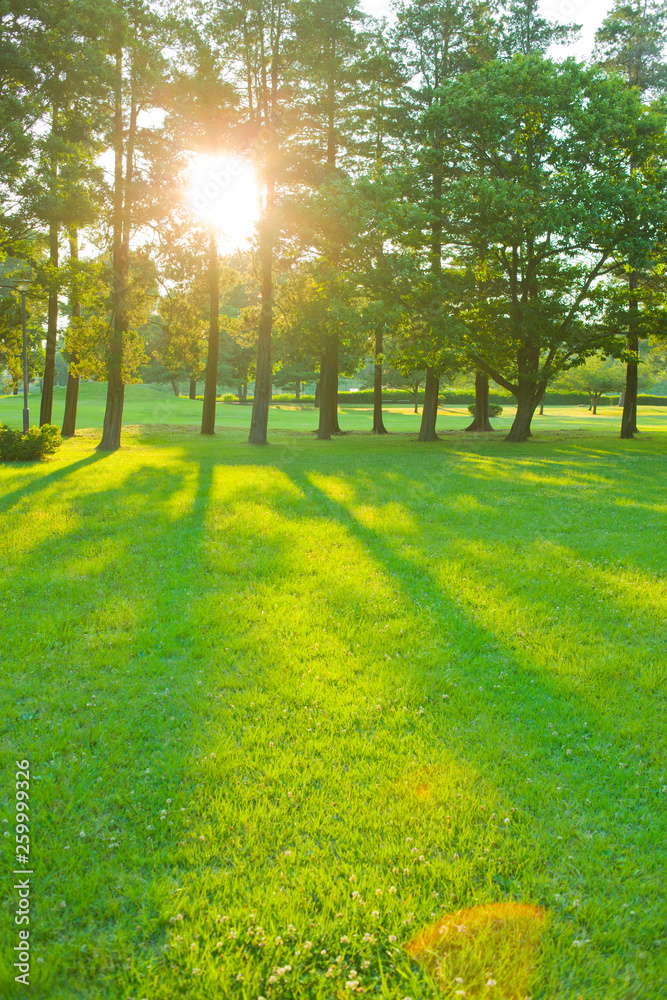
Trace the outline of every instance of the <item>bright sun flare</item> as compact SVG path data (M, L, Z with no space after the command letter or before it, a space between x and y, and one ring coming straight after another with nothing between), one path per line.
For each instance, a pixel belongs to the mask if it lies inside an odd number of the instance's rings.
M251 164L237 157L227 156L201 156L193 159L190 183L186 193L188 202L205 222L218 232L230 250L247 244L254 234L255 228L259 215L258 191L254 169Z

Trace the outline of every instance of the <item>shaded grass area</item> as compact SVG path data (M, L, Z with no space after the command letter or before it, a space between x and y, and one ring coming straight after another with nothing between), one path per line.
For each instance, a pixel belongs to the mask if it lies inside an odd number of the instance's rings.
M536 998L660 998L666 991L665 651L666 642L664 434L626 443L603 437L553 438L518 446L480 436L452 435L439 445L355 436L326 443L276 432L268 449L249 449L232 430L207 441L194 433L142 430L115 455L99 456L94 435L74 439L44 466L0 467L0 503L5 555L0 576L3 784L0 794L5 872L12 869L13 759L30 758L33 865L31 995L53 998L334 998L359 993L391 999L515 994L511 982L487 988L498 969L451 965L438 983L401 946L451 910L511 900L541 906L548 917L529 993ZM21 996L11 965L15 898L3 900L0 993Z
M168 392L151 385L127 385L125 389L124 423L128 425L157 425L188 426L199 429L201 425L202 402ZM546 406L544 416L535 415L532 431L577 430L600 432L619 435L622 410L615 406L601 406L597 415L590 414L586 407ZM297 405L277 402L270 407L269 433L286 430L308 433L317 429L318 411L310 404ZM85 383L80 386L77 426L81 429L102 427L105 405L106 384ZM217 424L219 428L247 433L249 428L252 405L217 403ZM391 433L418 433L421 416L414 414L412 405L385 407L385 425ZM338 408L342 430L353 432L370 432L372 428L372 406L355 406L346 404ZM466 406L447 406L440 407L436 428L441 432L464 429L471 419ZM667 407L639 407L639 421L642 431L667 430ZM22 396L0 396L0 421L17 428L22 426ZM54 393L53 421L60 427L64 411L65 389L57 386ZM499 432L508 432L514 418L514 406L505 406L503 415L491 422ZM30 397L30 410L33 423L38 423L40 396L34 392Z

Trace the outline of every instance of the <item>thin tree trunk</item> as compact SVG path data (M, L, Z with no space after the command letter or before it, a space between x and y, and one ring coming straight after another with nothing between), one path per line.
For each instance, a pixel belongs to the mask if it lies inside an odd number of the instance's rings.
M297 402L299 402L301 397L301 382L297 380L295 390L295 398Z
M626 375L626 383L623 404L620 437L624 439L632 439L638 431L637 421L638 367L637 360L627 362ZM629 272L628 281L629 311L628 320L628 332L627 345L629 350L638 355L639 341L637 332L638 318L638 306L635 293L637 288L637 274L635 270Z
M472 423L465 428L466 431L483 432L492 432L493 430L489 418L489 376L477 369L475 379L475 413Z
M196 399L196 394L197 382L195 378L190 378L189 383L189 399L193 400Z
M539 416L543 415L545 402L546 390L542 395L540 399L539 406Z
M208 273L209 295L209 326L208 349L202 417L201 434L214 435L215 427L218 354L219 350L219 292L218 251L214 231L211 227L209 238L209 260Z
M321 399L321 389L322 371L320 371L320 378L316 385L314 403L314 408L319 408Z
M72 368L76 366L77 360L76 354L72 352L70 356L63 423L61 433L62 437L70 437L75 436L79 386L79 376L74 374ZM79 319L81 315L81 306L78 297L76 267L79 259L78 246L78 234L77 229L73 228L70 233L69 241L70 251L70 259L74 266L71 289L71 315L73 319Z
M19 391L18 385L18 381L14 381L12 393L14 395L18 395Z
M374 367L373 424L372 433L377 434L388 434L383 422L382 401L382 371L383 337L382 328L378 327L375 332L375 363Z
M123 238L123 122L122 99L122 47L116 50L114 109L114 145L115 161L113 215L113 252L112 261L113 283L113 325L109 355L107 395L102 437L98 450L114 451L120 447L124 398L124 386L122 375L123 346L126 333L126 288L128 265L126 254L126 244Z
M257 369L249 436L249 443L267 444L268 419L271 396L271 378L272 374L271 351L271 342L273 311L273 213L274 187L272 177L267 183L267 199L265 213L260 229L260 270L261 308L258 332Z
M418 399L419 391L419 386L417 385L414 390L413 397L414 395L414 413L417 414L419 413L418 405L419 401Z
M178 379L172 378L171 381L172 388L176 397L180 397L180 391Z
M597 415L597 407L599 396L599 394L595 394L593 398L592 407L592 411L593 415Z
M320 383L318 439L323 440L330 440L334 429L332 424L331 399L331 393L330 384L333 378L332 351L331 338L328 336L326 348L320 362Z
M40 411L40 426L51 423L55 377L55 361L58 327L58 288L51 288L48 297L48 312L44 375L42 385L42 393ZM59 225L53 221L49 227L49 263L52 270L52 280L57 281L56 277L59 260ZM54 176L57 175L57 165L53 166Z
M425 396L422 412L422 417L420 429L418 437L418 441L430 442L440 440L435 429L436 425L439 387L439 377L435 376L433 369L429 367L426 371Z

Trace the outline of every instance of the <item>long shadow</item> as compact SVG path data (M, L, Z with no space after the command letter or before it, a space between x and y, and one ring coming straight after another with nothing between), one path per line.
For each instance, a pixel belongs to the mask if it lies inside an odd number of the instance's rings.
M578 827L585 823L623 835L623 842L605 848L585 877L594 881L590 891L602 890L596 879L620 880L629 876L615 856L636 850L632 866L636 871L645 860L645 882L632 878L634 889L657 890L657 857L666 858L667 819L653 815L653 790L636 788L635 769L640 765L641 751L624 747L624 775L620 779L618 760L606 744L615 734L601 731L600 721L591 706L571 692L563 692L557 683L530 671L497 636L468 617L445 593L433 572L424 563L399 552L377 531L360 524L344 505L316 487L307 475L292 475L296 484L307 493L319 492L323 509L363 546L388 574L406 601L423 606L425 589L436 636L442 639L442 656L452 661L452 651L445 639L461 649L464 662L454 668L471 707L466 719L450 723L448 743L501 786L518 803L539 830L545 854L560 866L567 866L566 850L573 850L572 844L555 849L548 831L563 807L560 796L550 797L557 786L567 786L567 810ZM516 770L523 771L524 747L530 747L529 772L539 775L540 786L547 794L537 796L530 784L508 780L507 763L513 756ZM419 687L436 682L440 667L412 664L407 673L402 659L393 666ZM576 755L568 754L562 740L549 738L547 723L554 719L567 725L569 742L577 746ZM499 669L511 680L498 686ZM406 577L415 593L406 592ZM585 801L588 796L594 797L594 807ZM643 823L631 823L641 814ZM604 794L613 787L614 795Z
M24 499L34 496L42 492L78 471L107 457L110 453L96 451L92 455L61 467L37 477L32 481L17 489L0 497L0 512L4 512L9 510Z

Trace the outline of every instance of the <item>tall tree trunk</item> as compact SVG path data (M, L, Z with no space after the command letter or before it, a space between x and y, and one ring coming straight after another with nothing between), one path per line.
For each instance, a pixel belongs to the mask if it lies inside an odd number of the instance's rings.
M76 354L72 352L70 356L63 423L61 433L62 437L70 437L75 436L79 386L79 376L74 374L72 368L76 366L77 360ZM71 318L79 319L81 315L81 306L78 296L76 267L79 259L78 246L78 230L74 227L70 232L69 240L70 258L74 268L70 292L71 298Z
M493 431L489 418L489 376L477 369L475 379L475 413L472 423L465 428L466 431L483 432L489 432Z
M433 369L429 367L426 371L425 394L424 402L422 412L422 417L418 440L421 441L430 442L440 440L435 429L437 416L439 385L439 377L435 376Z
M176 397L180 397L180 391L178 379L172 378L171 381L172 388Z
M102 437L98 450L114 451L120 447L124 398L124 385L122 375L123 348L127 325L126 316L126 287L128 270L127 245L123 237L124 180L123 175L123 120L122 97L122 47L116 50L115 70L113 143L115 159L113 207L113 243L112 266L113 294L113 325L109 355L107 395Z
M318 436L322 439L328 439L331 434L341 434L338 418L338 357L339 339L337 333L328 333L325 338L325 346L320 365L319 402L320 415ZM316 406L318 404L316 392Z
M13 384L12 394L14 395L18 395L19 391L18 386L18 380L15 380Z
M271 352L271 341L273 310L272 293L273 243L272 223L265 219L262 224L260 255L261 308L258 331L257 368L249 437L249 443L266 444L267 440L269 406L271 399L271 377L272 373Z
M375 333L375 354L374 377L373 414L373 424L372 433L377 434L388 434L383 422L382 401L382 370L383 338L382 327L377 327Z
M243 394L242 401L245 405L247 403L248 389L248 383L246 379L243 384Z
M417 385L414 390L413 394L414 398L414 413L418 415L419 411L418 407L419 401L418 397L419 395L419 385Z
M638 432L637 421L638 368L637 360L627 362L626 375L626 380L620 436L623 439L631 439ZM636 295L638 280L637 271L631 270L628 276L628 330L627 345L629 350L638 355L639 348L638 327L638 305Z
M533 386L530 384L527 386L521 387L516 396L517 404L517 411L511 428L505 440L512 442L525 442L531 435L531 422L537 403Z
M189 383L189 399L194 400L196 399L196 394L197 382L195 378L190 378Z
M629 361L626 368L626 381L624 393L620 438L625 439L632 439L638 431L637 422L638 369L637 363ZM639 343L637 337L628 337L627 342L628 350L638 353Z
M214 230L211 228L209 236L209 252L208 273L209 295L209 327L208 348L202 417L201 434L214 435L215 427L218 354L219 350L219 283L218 252Z
M295 388L295 398L297 402L299 402L301 397L301 382L297 380Z
M49 291L45 363L40 411L40 426L51 423L55 377L55 361L58 327L58 292L57 287L51 287ZM55 282L59 260L59 225L55 222L51 222L49 229L49 263L52 270L51 280ZM55 177L57 175L57 163L53 168Z

